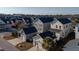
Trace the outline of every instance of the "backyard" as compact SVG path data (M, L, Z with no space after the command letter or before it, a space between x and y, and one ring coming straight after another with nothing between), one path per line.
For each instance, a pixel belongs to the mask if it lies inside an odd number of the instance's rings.
M66 43L67 45L67 41L68 43L69 41L74 39L75 37L75 32L71 32L69 35L61 40L57 41L57 43L55 49L57 51L62 51L63 49L61 48L63 48Z

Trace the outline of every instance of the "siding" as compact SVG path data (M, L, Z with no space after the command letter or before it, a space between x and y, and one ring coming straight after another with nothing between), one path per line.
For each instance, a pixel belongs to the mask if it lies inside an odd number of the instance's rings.
M43 32L46 31L50 30L50 23L44 23L43 28Z
M38 21L34 23L35 28L37 29L38 33L42 33L43 31L43 24L39 19Z
M58 21L55 23L51 23L51 29L58 29L59 30L63 30L63 25ZM56 24L57 26L58 28L56 28ZM60 25L61 27L61 29L59 27Z
M55 19L55 23L51 23L51 29L55 29L60 30L62 31L60 35L62 36L60 37L64 37L63 38L67 36L71 31L72 28L71 23L66 24L62 24L62 23L56 20ZM58 27L61 26L61 29ZM56 27L57 24L57 29ZM67 27L66 28L66 26L67 26Z

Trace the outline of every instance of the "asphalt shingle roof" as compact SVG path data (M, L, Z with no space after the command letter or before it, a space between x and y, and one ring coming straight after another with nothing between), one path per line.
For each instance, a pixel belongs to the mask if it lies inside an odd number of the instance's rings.
M32 33L37 32L36 28L34 27L31 27L27 28L23 28L23 31L26 33L24 34L28 34Z
M54 20L53 17L40 17L39 19L44 23L48 23L53 21Z
M49 37L56 38L52 36L55 35L53 32L47 31L48 32L44 32L39 34L42 38L47 37Z
M63 24L71 23L71 21L67 18L58 18L59 21Z
M32 23L32 21L31 17L26 17L23 19L27 22L25 23Z

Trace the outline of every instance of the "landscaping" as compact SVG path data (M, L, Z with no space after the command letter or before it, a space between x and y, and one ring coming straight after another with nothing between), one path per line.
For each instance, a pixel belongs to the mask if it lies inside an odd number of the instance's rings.
M5 34L3 38L7 40L10 40L16 38L15 36L11 36L13 35L6 33L8 34Z
M16 46L19 50L24 51L29 49L33 47L33 44L28 42L23 42L16 45Z

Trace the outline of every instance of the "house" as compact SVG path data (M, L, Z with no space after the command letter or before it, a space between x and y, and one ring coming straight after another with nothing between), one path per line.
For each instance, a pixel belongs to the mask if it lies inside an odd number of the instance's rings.
M77 25L76 23L75 30L75 39L79 39L79 22Z
M47 37L51 38L54 42L56 42L56 38L55 33L48 31L41 33L36 35L36 36L33 37L33 44L34 46L38 46L40 50L40 48L44 48L42 47L43 41L43 39Z
M28 26L32 25L32 21L31 17L25 17L22 19L23 21L26 25L27 26Z
M3 21L0 19L0 30L7 29L5 28L10 28L11 26L7 24Z
M47 37L51 38L52 39L54 40L52 41L56 41L56 37L55 33L50 31L47 31L39 34L43 39Z
M50 23L54 20L53 17L38 17L40 18L36 18L35 22L34 20L34 25L38 32L39 33L41 33L49 30L50 28Z
M54 31L57 35L57 37L62 37L63 38L67 36L71 31L72 33L73 28L72 30L72 25L71 21L67 18L60 18L56 19L55 17L55 19L51 24L51 31Z
M37 46L36 47L38 46L41 50L43 42L43 38L38 34L37 35L33 37L33 46Z
M0 20L0 24L5 24L5 23L1 18Z
M24 29L20 31L22 32L20 32L22 37L23 37L23 40L28 41L33 41L33 38L31 38L37 34L37 31L35 27L30 27L28 28L22 28Z

